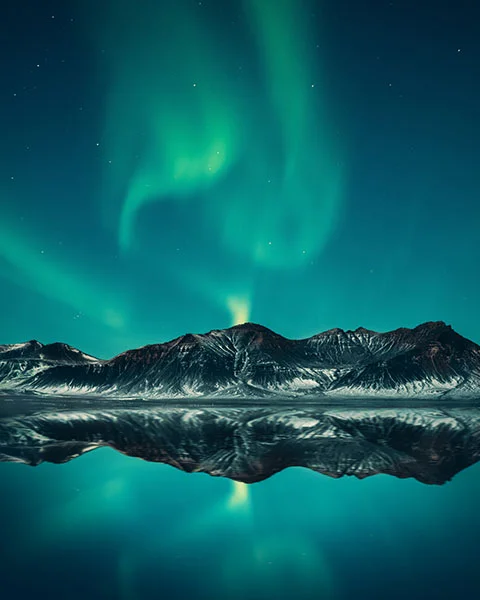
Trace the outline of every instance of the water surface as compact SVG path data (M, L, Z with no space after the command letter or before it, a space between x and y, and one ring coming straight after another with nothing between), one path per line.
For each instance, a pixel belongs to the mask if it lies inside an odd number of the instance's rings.
M139 600L144 598L193 599L255 599L324 598L329 600L426 598L443 600L476 598L480 579L478 568L480 529L478 510L480 498L480 464L467 468L443 486L425 485L414 480L378 475L360 481L353 478L332 479L303 468L289 468L262 482L248 485L200 473L188 474L167 465L148 462L125 456L109 448L101 448L62 465L44 463L35 468L14 464L0 464L2 491L0 498L3 558L0 567L3 597L14 599L46 598Z

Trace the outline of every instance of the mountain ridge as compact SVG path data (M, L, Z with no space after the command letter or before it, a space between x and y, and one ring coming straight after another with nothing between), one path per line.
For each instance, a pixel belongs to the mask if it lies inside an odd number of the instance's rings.
M354 330L332 329L298 340L287 338L259 324L247 323L200 334L188 333L163 343L127 350L109 359L97 359L66 344L58 343L44 345L34 340L25 343L0 346L0 389L44 393L118 395L151 398L175 398L231 396L260 397L271 395L312 396L337 395L434 397L441 395L480 395L480 346L456 333L451 326L442 321L430 321L413 328L400 328L387 332L377 332L360 327Z

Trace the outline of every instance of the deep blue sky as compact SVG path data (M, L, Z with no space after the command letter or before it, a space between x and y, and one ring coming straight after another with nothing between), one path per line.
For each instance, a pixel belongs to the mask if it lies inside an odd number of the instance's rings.
M480 6L475 1L332 2L231 0L114 2L6 1L0 26L2 85L0 95L0 277L2 293L1 342L61 340L103 357L133 346L166 340L188 331L205 331L248 318L290 337L303 337L331 327L388 329L441 319L479 343L480 177L480 37L478 33Z

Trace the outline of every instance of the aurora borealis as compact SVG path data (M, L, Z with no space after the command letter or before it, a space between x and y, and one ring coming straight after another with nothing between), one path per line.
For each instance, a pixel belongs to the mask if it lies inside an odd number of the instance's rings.
M473 1L195 0L7 0L1 10L0 221L1 343L64 341L102 359L132 348L250 320L295 339L335 327L386 330L443 319L461 334L479 343L480 109L480 63L479 6ZM176 599L292 598L294 581L301 598L422 598L474 600L477 587L478 467L467 470L454 483L432 491L404 481L328 481L294 468L252 488L128 460L105 449L64 465L51 465L28 471L16 465L0 465L2 529L12 545L0 573L12 598L31 598L34 587L47 597L140 600L149 596Z
M106 167L106 199L118 214L118 241L123 252L141 244L136 226L139 212L152 202L198 204L201 228L208 228L226 252L237 253L247 267L259 265L269 268L292 268L316 255L328 240L341 199L341 172L335 140L325 107L327 93L319 66L313 55L314 44L304 7L296 1L238 2L232 15L229 50L225 53L225 31L218 33L199 3L147 2L148 10L139 12L131 2L111 3L99 43L105 49L105 60L112 73L112 89L107 100L106 157L113 157Z
M71 2L42 7L30 4L22 17L10 8L5 23L6 62L4 72L1 209L0 274L4 283L4 302L11 316L4 325L4 343L35 337L44 341L64 340L97 356L111 356L129 347L164 341L188 331L205 331L249 318L291 337L307 336L330 327L388 329L442 318L471 339L480 339L480 331L471 317L479 290L475 272L480 256L477 242L479 180L475 150L478 133L478 81L472 75L478 50L471 5L439 9L436 17L412 4L372 5L373 18L354 5L312 1L143 1L141 5L122 2Z

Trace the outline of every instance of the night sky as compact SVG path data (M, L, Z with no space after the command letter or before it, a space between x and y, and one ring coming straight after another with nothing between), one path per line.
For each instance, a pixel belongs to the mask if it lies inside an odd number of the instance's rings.
M251 319L290 337L303 337L334 327L384 330L442 319L466 336L480 342L479 320L480 132L480 5L473 0L438 1L190 0L57 0L9 0L3 3L0 29L2 85L0 91L0 220L1 342L64 341L104 358L130 347L164 341L187 332L202 332Z

